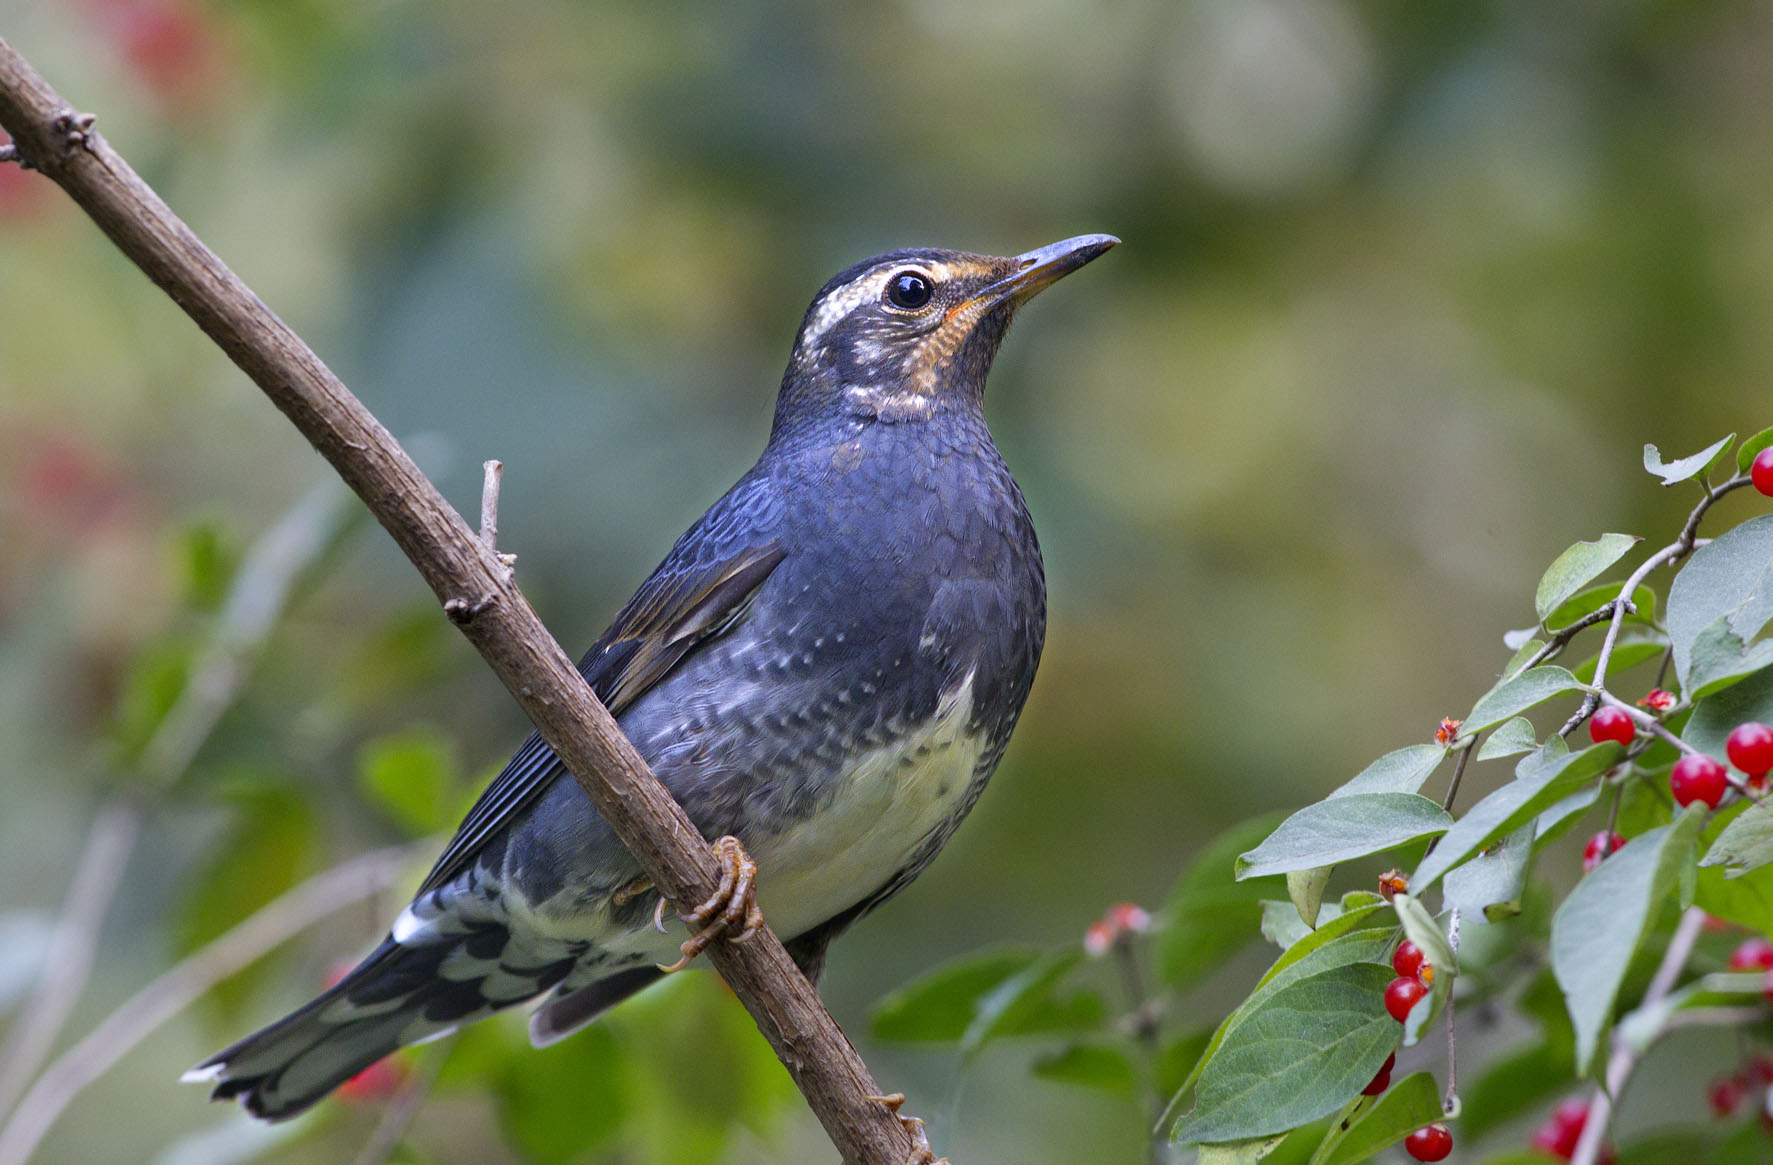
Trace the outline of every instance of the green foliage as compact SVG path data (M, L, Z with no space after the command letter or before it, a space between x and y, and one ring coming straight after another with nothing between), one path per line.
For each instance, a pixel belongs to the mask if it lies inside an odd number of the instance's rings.
M423 835L445 831L458 820L456 798L451 794L458 782L453 739L436 729L420 727L379 737L363 745L358 758L358 779L366 797L411 835Z

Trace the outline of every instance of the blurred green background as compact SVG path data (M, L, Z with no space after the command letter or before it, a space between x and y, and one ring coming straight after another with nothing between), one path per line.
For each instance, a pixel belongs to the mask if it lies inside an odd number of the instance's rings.
M1119 898L1155 906L1201 843L1242 817L1315 799L1384 750L1424 738L1492 683L1542 566L1569 542L1608 530L1668 536L1687 507L1637 468L1643 441L1676 455L1773 419L1773 6L1765 3L1351 3L1338 0L884 0L874 3L352 3L330 0L0 0L0 31L98 125L169 202L416 450L460 509L475 509L483 457L507 463L501 535L525 590L569 651L587 645L683 527L757 455L795 324L826 276L869 253L917 243L1010 254L1076 233L1112 231L1126 244L1027 311L997 362L987 412L1036 518L1052 587L1049 648L1028 710L996 783L938 864L835 949L823 992L884 1083L905 1089L958 1162L1138 1160L1145 1118L1136 1105L1028 1079L1024 1056L996 1049L960 1079L951 1056L868 1041L868 1005L943 958L1001 940L1063 945ZM44 179L0 167L0 744L0 1007L13 1009L106 790L127 782L226 586L227 566L328 472L253 387ZM68 1034L79 1035L175 959L306 875L451 817L524 734L520 716L380 531L359 529L324 559L195 759L147 815ZM457 1050L396 1160L820 1161L831 1151L707 975L622 1014L581 1048L506 1055L520 1020ZM422 864L390 895L341 913L150 1038L75 1102L45 1142L44 1161L233 1161L256 1149L241 1116L171 1082L191 1061L302 1000L385 924ZM266 1152L279 1162L351 1160L379 1114L344 1102ZM582 1121L583 1142L524 1143L488 1115ZM1247 959L1200 995L1202 1024L1249 986ZM405 813L377 784L377 763L433 792ZM1675 1071L1668 1088L1695 1109L1700 1082ZM725 1033L711 1059L692 1019Z

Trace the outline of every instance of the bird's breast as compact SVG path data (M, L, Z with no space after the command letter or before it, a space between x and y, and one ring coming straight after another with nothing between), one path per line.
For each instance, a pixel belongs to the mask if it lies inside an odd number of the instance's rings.
M974 676L969 673L942 695L933 714L918 724L903 726L887 744L855 751L824 785L822 803L812 818L773 830L766 821L754 821L747 841L759 866L759 897L769 919L781 933L791 935L810 929L866 898L907 865L929 837L948 828L967 803L987 742L974 722Z

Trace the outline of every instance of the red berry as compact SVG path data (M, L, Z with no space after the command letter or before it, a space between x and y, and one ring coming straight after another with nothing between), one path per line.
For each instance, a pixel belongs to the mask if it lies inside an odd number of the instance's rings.
M1567 1161L1573 1153L1587 1119L1588 1103L1580 1098L1572 1097L1561 1102L1551 1115L1535 1132L1530 1141L1530 1146Z
M1627 843L1619 834L1608 831L1601 831L1589 839L1583 851L1582 865L1585 873L1590 872L1609 856Z
M1745 1076L1751 1086L1766 1087L1773 1084L1773 1059L1763 1055L1756 1057L1747 1064L1740 1075Z
M1410 940L1404 940L1394 952L1391 962L1396 974L1406 978L1417 978L1424 961L1424 955L1420 948Z
M1706 755L1687 755L1675 764L1669 779L1670 791L1676 803L1684 807L1697 802L1701 802L1714 809L1722 799L1728 786L1723 766Z
M1450 1155L1453 1145L1451 1134L1444 1124L1435 1123L1410 1133L1404 1140L1404 1148L1416 1160L1426 1162L1439 1162Z
M1730 762L1743 772L1751 776L1760 776L1773 770L1773 727L1763 723L1750 721L1739 725L1730 733L1726 743L1726 752Z
M1773 498L1773 445L1760 451L1751 463L1750 476L1754 488L1763 495Z
M1387 1058L1372 1080L1362 1091L1362 1095L1375 1096L1383 1092L1389 1087L1391 1074L1395 1064L1395 1052Z
M375 1062L339 1086L339 1096L346 1101L359 1103L386 1099L398 1091L406 1076L406 1070L400 1062L392 1059L382 1059Z
M1748 971L1773 969L1773 943L1764 938L1755 937L1744 940L1731 955L1728 964L1729 969L1733 971Z
M1722 1078L1713 1081L1708 1088L1707 1095L1708 1104L1714 1116L1719 1119L1728 1119L1734 1116L1737 1109L1744 1097L1745 1091L1740 1081L1734 1078Z
M1384 994L1384 1004L1389 1014L1400 1023L1404 1022L1415 1004L1428 994L1428 989L1416 978L1399 977L1391 982L1387 987Z
M1636 724L1631 715L1622 708L1609 705L1597 710L1590 719L1589 728L1591 739L1597 743L1614 741L1622 745L1629 745L1636 736Z

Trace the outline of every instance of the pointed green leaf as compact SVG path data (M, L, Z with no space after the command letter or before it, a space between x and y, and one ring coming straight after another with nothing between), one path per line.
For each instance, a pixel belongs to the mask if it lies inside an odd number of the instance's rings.
M1255 926L1260 914L1260 901L1280 894L1280 878L1235 880L1235 859L1270 833L1278 822L1275 814L1240 823L1222 834L1187 868L1161 911L1161 926L1153 936L1158 973L1166 984L1179 988L1192 984L1237 954L1257 937Z
M1385 965L1361 962L1338 967L1298 981L1270 995L1256 1011L1232 1029L1199 1078L1195 1109L1178 1123L1172 1137L1178 1142L1245 1140L1284 1132L1334 1112L1359 1094L1396 1046L1397 1026L1383 1008L1382 995L1393 973Z
M1426 856L1410 880L1413 894L1422 894L1444 874L1477 851L1495 843L1624 758L1624 749L1615 742L1604 742L1578 753L1560 756L1555 748L1530 754L1517 767L1517 778L1483 798L1452 826L1430 854Z
M876 1004L872 1012L873 1032L876 1039L909 1042L960 1042L975 1017L981 1000L1006 980L1035 964L1041 953L1031 949L998 949L970 954L944 964L890 993Z
M1136 1096L1138 1091L1138 1073L1125 1051L1104 1045L1075 1043L1055 1052L1037 1058L1032 1067L1033 1076L1046 1080L1092 1088L1127 1096Z
M1460 737L1466 737L1495 726L1545 701L1566 693L1580 690L1581 685L1568 670L1556 666L1539 666L1500 682L1479 700L1461 724Z
M1543 575L1536 590L1535 606L1542 623L1566 601L1576 595L1588 584L1624 556L1639 539L1630 535L1609 533L1596 540L1576 543L1559 555Z
M1359 793L1333 798L1305 807L1287 819L1257 847L1237 858L1237 878L1242 879L1327 865L1391 849L1419 838L1444 831L1453 821L1434 801L1414 794L1388 793Z
M1480 762L1530 752L1538 747L1536 729L1530 721L1523 717L1516 717L1503 722L1480 746L1476 758Z
M1670 586L1665 618L1674 654L1675 669L1684 690L1693 691L1690 681L1694 646L1701 634L1723 617L1729 632L1745 643L1751 642L1773 616L1773 515L1764 515L1742 523L1698 549Z
M1609 677L1615 677L1631 668L1660 657L1668 648L1667 642L1660 637L1632 639L1621 636L1609 658ZM1598 660L1598 653L1579 664L1574 670L1577 679L1586 684L1592 683Z
M1331 798L1357 793L1416 793L1447 754L1447 747L1433 744L1417 744L1398 749L1384 755L1369 765L1353 778L1329 794Z
M1431 1073L1417 1072L1396 1083L1342 1126L1334 1125L1311 1159L1311 1165L1353 1165L1365 1161L1385 1148L1402 1140L1414 1130L1443 1119L1444 1114L1435 1079Z
M1220 1144L1204 1144L1199 1147L1195 1165L1254 1165L1268 1156L1288 1137L1287 1132L1272 1136Z
M1696 477L1709 469L1735 438L1735 433L1731 434L1695 454L1665 464L1655 444L1646 444L1644 450L1644 466L1646 471L1662 479L1662 485L1669 486Z
M1535 824L1531 822L1502 837L1500 842L1448 872L1442 883L1443 901L1447 907L1459 910L1463 919L1475 922L1494 922L1519 913L1521 897L1533 851Z
M1707 814L1704 807L1696 804L1684 812L1673 825L1657 828L1635 838L1578 882L1553 917L1551 939L1553 969L1575 1029L1578 1072L1586 1071L1611 1014L1621 982L1642 935L1658 909L1673 893Z
M1773 862L1773 798L1751 804L1726 825L1699 863L1701 867L1725 866L1728 877L1737 877Z
M1622 582L1611 582L1584 590L1561 603L1558 608L1545 618L1544 625L1550 631L1560 630L1599 610L1618 596L1622 586ZM1638 585L1631 597L1632 608L1624 617L1626 621L1647 624L1654 622L1656 606L1656 592L1647 585Z
M1290 871L1286 876L1289 896L1296 909L1300 921L1309 929L1318 924L1323 895L1332 871L1332 867L1324 866L1301 871Z
M1047 955L1000 982L978 1000L973 1017L961 1039L962 1058L974 1057L994 1040L1009 1036L1087 1030L1101 1026L1104 1010L1098 997L1085 991L1062 996L1056 992L1061 979L1083 959L1078 950L1063 950Z
M1756 456L1761 450L1773 445L1773 428L1768 428L1744 440L1737 453L1736 461L1739 472L1747 474Z
M1702 699L1732 686L1744 678L1773 665L1773 638L1748 645L1728 629L1726 617L1721 617L1698 634L1692 645L1687 683L1691 698Z

